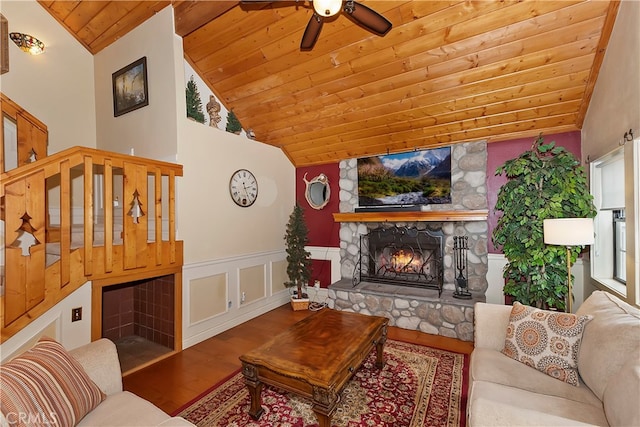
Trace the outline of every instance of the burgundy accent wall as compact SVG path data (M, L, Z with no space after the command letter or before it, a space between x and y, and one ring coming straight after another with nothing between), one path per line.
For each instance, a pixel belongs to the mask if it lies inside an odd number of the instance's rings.
M339 224L334 222L332 214L339 211L339 163L334 163L296 168L296 199L303 208L305 215L305 219L309 228L309 246L339 247ZM495 176L495 170L507 160L513 158L530 149L536 137L531 137L487 144L487 193L489 213L488 222L488 248L490 253L501 253L501 250L496 249L491 241L491 235L497 223L498 217L495 211L495 205L499 189L506 181L505 176ZM308 204L304 194L306 186L302 178L306 172L308 181L322 172L328 176L331 189L331 196L329 204L323 209L319 210L312 209ZM562 146L572 153L579 159L581 158L581 138L579 130L560 134L543 135L545 142L555 141L557 146ZM327 287L330 283L330 269L328 261L314 260L312 268L312 285L314 280L321 280L321 287Z
M515 140L496 142L487 144L487 198L489 210L488 223L488 249L490 253L502 253L502 251L495 248L491 240L491 236L496 225L500 213L496 213L495 206L499 189L507 180L505 176L496 176L494 171L507 160L515 158L531 148L532 144L536 138L524 138ZM546 144L555 140L556 146L562 146L575 155L579 159L581 159L581 136L579 131L549 135L542 135Z
M309 229L309 246L330 247L339 247L339 236L340 224L335 222L332 214L339 211L339 184L340 176L338 163L325 164L296 168L296 200L303 209L305 220ZM331 192L329 202L323 209L317 210L310 207L305 197L306 184L303 179L306 173L306 179L310 180L322 173L328 177ZM331 270L329 261L321 260L312 260L311 286L318 279L322 288L326 288L331 282Z
M339 224L334 222L333 213L339 212L339 163L332 163L330 164L317 165L306 167L301 167L296 169L296 200L303 209L305 220L309 229L309 246L334 247L339 247ZM331 192L329 202L323 209L318 210L311 208L306 200L305 195L306 186L303 179L306 172L307 176L306 179L310 180L322 173L328 177Z

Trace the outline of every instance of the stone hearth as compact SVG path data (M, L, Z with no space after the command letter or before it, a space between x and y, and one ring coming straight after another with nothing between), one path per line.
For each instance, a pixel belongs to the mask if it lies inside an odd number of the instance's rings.
M329 296L328 300L329 308L385 317L389 318L389 325L412 330L418 330L425 333L455 338L465 341L473 341L473 305L477 302L484 302L484 296L478 295L469 300L454 299L452 290L444 290L439 298L437 290L419 289L379 283L363 282L354 287L351 280L343 279L329 286Z

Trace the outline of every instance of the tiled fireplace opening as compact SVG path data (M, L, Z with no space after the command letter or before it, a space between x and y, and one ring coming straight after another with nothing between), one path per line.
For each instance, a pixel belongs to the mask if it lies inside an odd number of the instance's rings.
M115 285L102 288L102 337L110 339L115 343L118 350L122 371L125 372L151 361L164 354L171 352L174 348L174 275L160 277Z

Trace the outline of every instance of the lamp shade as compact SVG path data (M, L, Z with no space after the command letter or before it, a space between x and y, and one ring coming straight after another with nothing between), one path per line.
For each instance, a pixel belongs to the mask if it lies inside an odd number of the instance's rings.
M594 224L592 218L558 218L556 219L546 219L543 221L544 239L544 243L553 245L572 246L580 246L594 244Z
M342 0L313 0L313 6L316 13L321 16L327 17L332 16L336 14L341 10Z

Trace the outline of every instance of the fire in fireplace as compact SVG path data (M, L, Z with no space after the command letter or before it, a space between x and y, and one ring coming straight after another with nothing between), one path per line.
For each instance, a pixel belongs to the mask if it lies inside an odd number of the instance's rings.
M394 284L399 285L425 288L438 290L440 296L443 286L443 231L419 230L415 227L410 228L394 226L389 228L379 227L360 237L360 256L359 265L355 272L354 281L354 286L363 281Z

